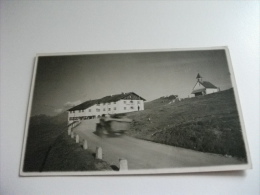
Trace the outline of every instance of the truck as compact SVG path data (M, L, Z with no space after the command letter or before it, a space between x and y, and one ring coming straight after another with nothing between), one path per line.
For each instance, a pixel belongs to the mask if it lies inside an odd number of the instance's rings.
M116 114L112 115L102 115L99 122L96 127L96 132L95 132L97 135L102 137L106 135L107 136L119 136L124 134L129 128L130 124L132 121L132 120L126 117L125 114Z

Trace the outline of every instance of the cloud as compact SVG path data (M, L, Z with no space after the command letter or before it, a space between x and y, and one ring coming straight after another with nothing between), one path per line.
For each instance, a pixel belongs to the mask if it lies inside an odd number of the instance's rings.
M80 100L76 100L78 101L70 102L70 101L65 103L64 105L67 109L67 107L72 107L78 105L82 103Z
M58 109L55 109L54 112L56 113L60 113L64 111L64 109L62 108Z
M63 108L57 108L53 110L55 113L59 114L65 111L70 108L80 104L83 103L79 100L76 101L72 102L70 102L70 101L65 103L63 106Z

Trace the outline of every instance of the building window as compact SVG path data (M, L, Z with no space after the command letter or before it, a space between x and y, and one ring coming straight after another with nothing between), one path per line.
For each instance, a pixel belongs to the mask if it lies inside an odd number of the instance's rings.
M140 101L137 101L138 104L140 104Z
M114 110L116 110L116 107L114 107Z
M111 111L111 108L108 108L108 111Z
M100 109L96 109L97 112L100 112Z
M134 107L132 106L129 108L134 109Z
M89 112L91 112L91 109L89 109Z
M126 101L123 101L124 104L126 104Z
M104 111L106 111L105 107L103 110Z
M130 102L131 103L133 103L132 99Z
M126 110L126 107L124 107L124 110Z

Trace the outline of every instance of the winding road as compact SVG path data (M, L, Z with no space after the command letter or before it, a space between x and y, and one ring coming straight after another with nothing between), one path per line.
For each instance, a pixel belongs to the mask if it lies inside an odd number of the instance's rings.
M100 137L95 134L96 124L100 121L97 119L83 120L80 125L74 128L74 132L80 136L80 140L87 139L88 144L88 148L94 153L97 146L102 147L103 153L103 160L106 161L112 165L119 167L119 158L127 159L128 163L128 168L132 170L141 169L169 168L188 167L211 166L222 165L239 164L244 163L234 158L222 156L217 154L205 153L191 150L152 142L138 139L125 135L118 137Z

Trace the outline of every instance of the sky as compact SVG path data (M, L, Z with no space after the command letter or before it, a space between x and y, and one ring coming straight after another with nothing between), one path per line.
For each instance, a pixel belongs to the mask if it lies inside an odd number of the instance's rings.
M202 76L204 81L208 81L223 90L228 89L232 87L225 51L223 50L204 50L202 51L183 51L132 53L75 55L63 56L43 56L39 57L37 66L31 113L32 116L40 114L44 114L52 116L64 111L69 108L91 99L97 99L109 95L118 94L124 92L134 92L149 101L168 95L177 95L182 98L188 97L191 93L193 88L196 83L196 77L198 73Z

